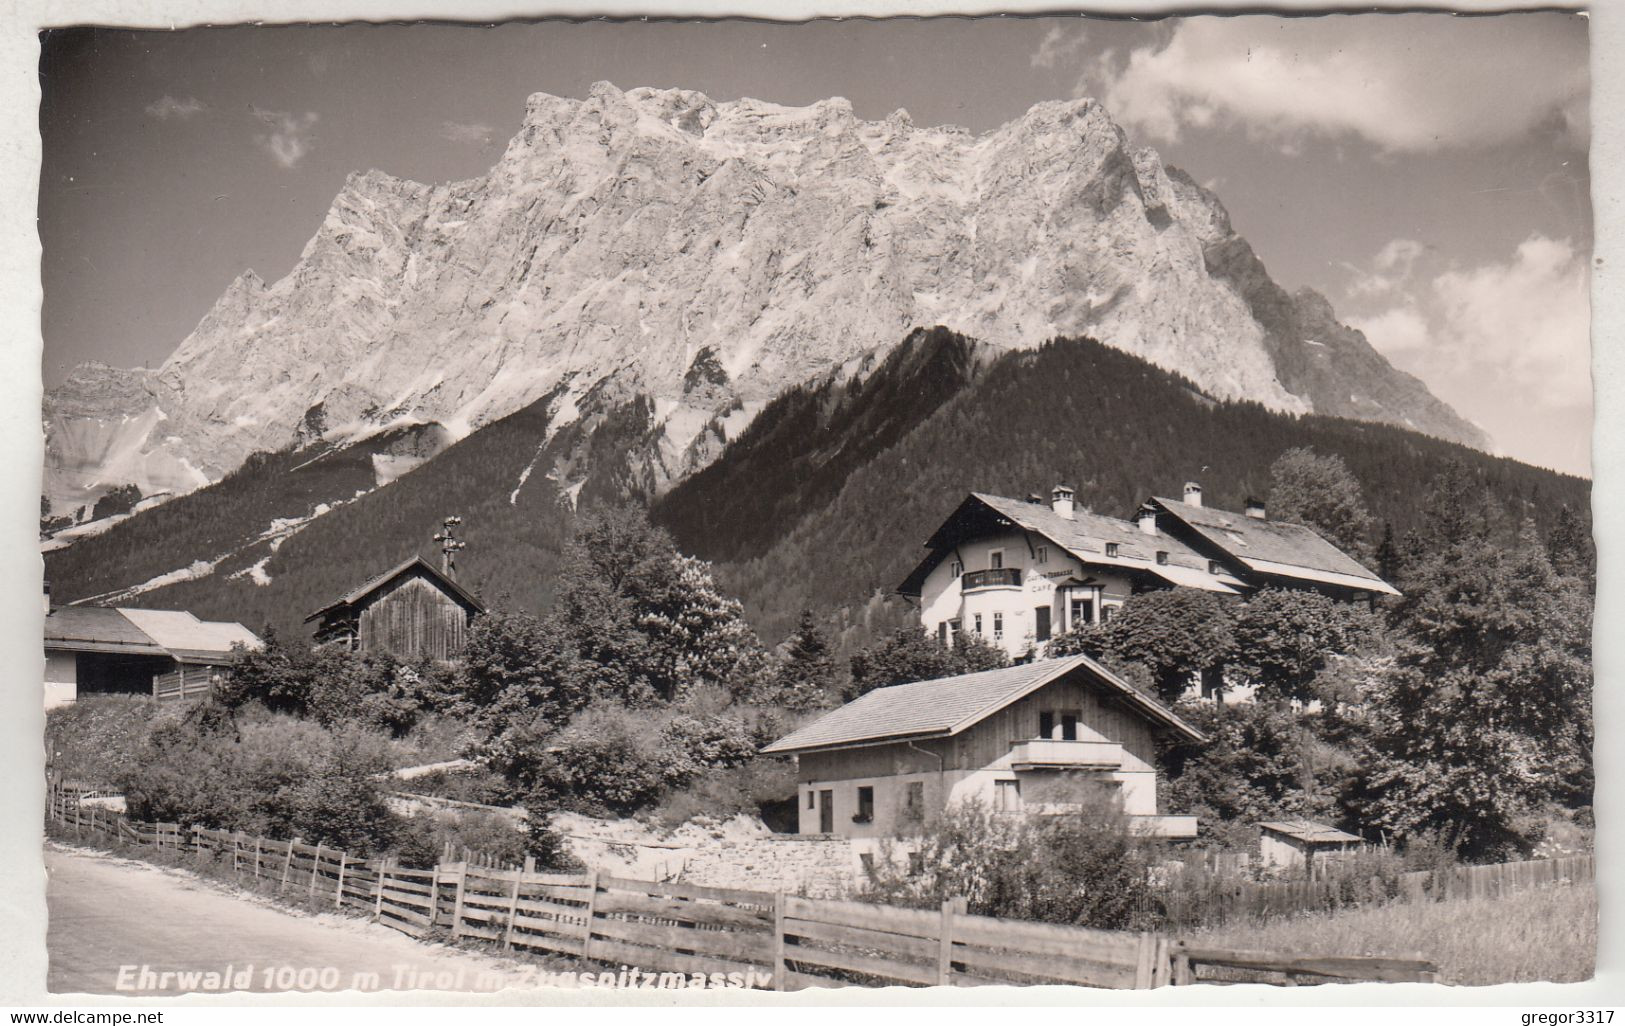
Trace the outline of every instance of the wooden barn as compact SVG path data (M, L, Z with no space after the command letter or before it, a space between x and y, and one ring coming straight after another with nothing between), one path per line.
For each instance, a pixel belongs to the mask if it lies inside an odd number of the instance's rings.
M471 619L485 611L479 601L448 576L417 556L370 580L333 603L307 616L305 623L317 622L314 639L316 645L338 644L359 652L389 652L406 659L455 660L462 655Z

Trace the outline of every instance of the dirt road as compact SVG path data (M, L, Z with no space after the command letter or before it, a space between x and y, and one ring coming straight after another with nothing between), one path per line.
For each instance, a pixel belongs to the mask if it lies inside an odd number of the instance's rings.
M387 927L346 916L300 914L234 895L219 885L182 871L47 844L48 988L54 993L170 994L226 990L313 991L430 989L472 991L524 984L529 974L522 964L415 941Z

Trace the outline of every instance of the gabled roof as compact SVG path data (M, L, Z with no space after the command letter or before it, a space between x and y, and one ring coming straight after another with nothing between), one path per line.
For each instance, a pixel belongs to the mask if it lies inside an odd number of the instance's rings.
M1301 819L1297 820L1262 822L1258 824L1260 828L1282 834L1297 840L1309 843L1357 843L1363 841L1361 837L1346 832L1326 824Z
M1400 594L1391 585L1308 527L1190 504L1174 499L1154 496L1150 501L1235 560L1259 574L1305 580L1394 595Z
M168 656L180 662L212 664L229 659L234 643L253 649L262 643L254 633L236 622L202 621L189 612L180 611L82 606L67 606L52 610L45 619L45 648L60 650Z
M1050 505L972 492L926 543L933 551L898 588L901 594L918 595L926 577L956 544L956 526L981 511L989 512L1015 526L1041 535L1085 563L1151 574L1171 584L1234 595L1243 582L1227 573L1211 574L1205 557L1176 538L1165 534L1150 537L1134 523L1077 509L1071 519L1060 516ZM1155 557L1158 551L1167 552L1167 564L1158 564ZM1107 543L1116 545L1115 555L1106 555Z
M306 617L304 622L308 623L334 611L353 605L409 572L418 571L430 579L435 585L453 596L476 612L482 613L486 610L476 598L420 556L414 556L402 563L370 579L342 597Z
M1039 688L1073 673L1085 673L1161 727L1175 731L1194 741L1206 740L1202 734L1185 723L1163 704L1141 693L1088 656L1077 655L939 679L875 689L764 748L763 753L778 754L847 747L891 741L956 735Z

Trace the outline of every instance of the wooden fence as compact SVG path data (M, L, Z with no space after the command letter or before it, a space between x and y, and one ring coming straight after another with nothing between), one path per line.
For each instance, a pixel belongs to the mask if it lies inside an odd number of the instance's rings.
M439 935L564 956L661 973L748 973L757 986L781 990L862 985L1068 984L1100 988L1141 989L1205 981L1197 971L1201 965L1256 970L1293 978L1431 981L1436 970L1426 961L1364 958L1308 959L1275 953L1219 951L1190 947L1166 935L1107 931L968 915L962 898L944 902L938 909L914 909L847 901L817 900L779 893L630 879L595 872L568 874L452 862L421 871L296 840L275 840L227 831L142 823L53 789L48 813L55 824L78 835L196 854L288 894L357 911L415 938Z
M1263 920L1309 912L1328 912L1355 906L1374 906L1397 900L1418 902L1480 897L1499 898L1518 891L1559 883L1585 883L1594 880L1594 856L1587 854L1540 860L1475 866L1457 866L1385 876L1374 874L1357 862L1340 873L1335 867L1314 877L1269 881L1210 876L1194 887L1177 878L1153 894L1167 920L1182 927L1208 926L1243 920Z
M206 696L211 690L212 680L220 674L220 668L211 666L189 666L182 663L177 670L153 676L152 691L154 698L160 701L176 701Z

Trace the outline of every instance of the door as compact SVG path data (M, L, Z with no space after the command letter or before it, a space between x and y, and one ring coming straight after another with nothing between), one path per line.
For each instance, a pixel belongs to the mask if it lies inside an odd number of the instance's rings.
M830 834L834 832L833 827L834 820L833 811L833 790L820 790L819 795L819 832L823 834Z

